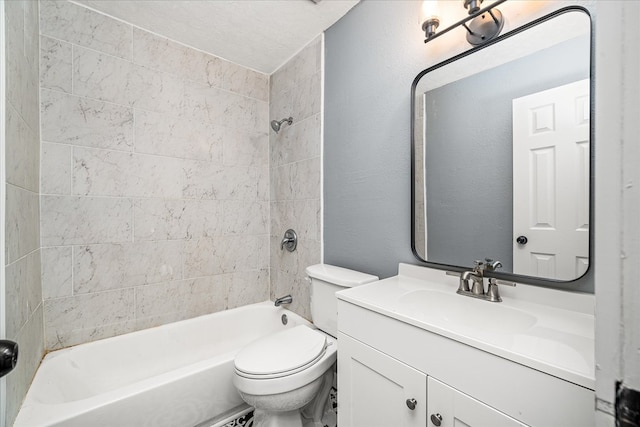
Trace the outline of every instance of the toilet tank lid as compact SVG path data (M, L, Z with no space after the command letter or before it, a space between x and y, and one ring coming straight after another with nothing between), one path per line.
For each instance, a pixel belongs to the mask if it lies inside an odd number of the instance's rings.
M318 279L344 287L352 287L361 285L379 280L377 276L372 275L344 268L326 264L317 264L306 267L306 274L312 278Z

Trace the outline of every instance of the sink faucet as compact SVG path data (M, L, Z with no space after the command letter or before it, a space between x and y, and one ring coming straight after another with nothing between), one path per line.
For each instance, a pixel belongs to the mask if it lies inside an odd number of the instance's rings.
M501 302L502 300L499 294L498 285L502 285L515 286L516 283L504 281L494 278L488 278L488 285L486 293L484 287L484 278L485 272L492 272L503 266L500 261L495 261L488 258L484 260L475 260L472 271L465 271L461 273L455 272L446 272L450 275L459 276L460 281L457 293L463 295L485 300L492 302ZM470 280L472 284L470 288L469 284Z

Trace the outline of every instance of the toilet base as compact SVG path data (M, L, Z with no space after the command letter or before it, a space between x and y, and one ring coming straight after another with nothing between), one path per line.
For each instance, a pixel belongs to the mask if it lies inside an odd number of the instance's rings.
M255 409L253 421L253 427L303 427L303 423L300 411L296 410L280 412L270 412L259 409Z
M253 427L313 427L324 426L321 422L323 411L329 396L329 392L332 386L335 373L334 366L312 384L315 389L313 398L304 405L294 404L289 407L297 406L297 409L278 411L260 409L261 402L254 400L255 408L253 423ZM246 399L250 396L243 396L247 402L254 399Z

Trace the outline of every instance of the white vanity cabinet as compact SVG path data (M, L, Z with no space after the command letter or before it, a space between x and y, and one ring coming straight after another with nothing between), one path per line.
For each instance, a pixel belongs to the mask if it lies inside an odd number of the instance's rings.
M344 334L339 334L340 349L338 360L339 390L340 408L338 425L357 427L423 427L427 425L437 427L458 426L481 427L485 426L498 427L521 427L525 425L479 401L470 397L439 381L383 353Z
M339 387L339 415L338 425L344 426L393 427L423 427L427 425L427 375L393 358L346 335L339 333L338 369Z
M513 295L517 291L533 301L542 290L518 288L499 306L455 294L456 282L446 283L447 278L432 277L403 265L404 275L338 292L338 424L344 427L390 427L413 426L443 427L466 426L593 427L595 406L592 315L588 314L591 302L584 296L553 295L557 307L518 301ZM536 321L517 324L502 318L510 315L513 309L531 314ZM567 306L584 308L577 311L560 307L562 298L569 298ZM437 299L437 304L419 299L420 295ZM546 294L541 301L550 300Z
M487 405L429 376L428 381L428 396L427 405L430 423L429 425L438 427L457 426L482 427L484 426L499 427L524 427L525 425Z

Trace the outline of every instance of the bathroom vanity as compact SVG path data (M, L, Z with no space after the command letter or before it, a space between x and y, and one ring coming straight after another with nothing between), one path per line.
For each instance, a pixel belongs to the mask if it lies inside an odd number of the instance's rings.
M503 302L489 302L456 294L459 279L445 274L443 270L400 264L398 276L338 293L338 336L339 426L496 426L585 427L594 425L595 385L593 295L568 292L532 286L500 287Z

